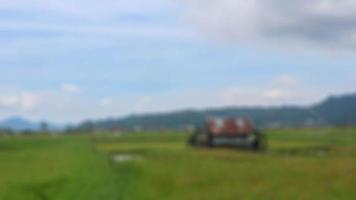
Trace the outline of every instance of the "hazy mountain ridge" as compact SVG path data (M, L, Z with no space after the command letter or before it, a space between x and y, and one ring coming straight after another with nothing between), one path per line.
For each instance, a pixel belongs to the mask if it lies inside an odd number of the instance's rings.
M59 130L63 129L63 126L46 122L34 122L30 120L20 117L13 117L5 119L1 121L0 122L0 129L8 129L14 131L36 131L46 128L44 129L53 130Z
M323 101L317 104L309 106L292 106L270 107L251 107L247 108L241 107L233 107L199 110L190 110L167 113L139 115L134 115L123 118L114 118L96 121L87 121L79 125L77 129L83 130L100 129L98 130L121 129L182 129L193 126L199 126L204 122L206 118L214 116L225 117L234 117L238 116L251 118L258 127L308 127L331 126L341 126L356 125L356 93L334 97L330 97Z
M87 121L71 127L72 130L82 130L86 131L93 130L103 130L126 129L132 130L137 129L146 129L150 130L165 129L184 129L195 126L200 126L208 117L234 117L238 116L251 118L258 127L307 127L330 126L351 126L356 125L356 93L339 96L332 96L317 104L303 107L301 106L262 107L235 107L217 108L201 110L186 110L167 113L148 114L138 115L133 115L122 118L114 118L92 121ZM16 131L22 131L29 130L36 131L42 129L43 122L35 122L19 117L13 117L0 121L0 129L10 129ZM46 122L48 130L62 130L64 126Z
M4 120L0 122L0 126L1 128L15 130L15 131L30 130L39 129L39 124L37 124L26 119L24 119L20 117L13 117Z

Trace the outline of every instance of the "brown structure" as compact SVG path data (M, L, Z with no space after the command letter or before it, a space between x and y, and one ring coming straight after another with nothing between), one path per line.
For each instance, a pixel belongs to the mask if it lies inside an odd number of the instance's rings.
M220 119L222 118L211 118L213 119L209 119L207 124L208 130L211 134L216 136L223 135L228 135L232 136L235 135L239 135L241 136L246 135L253 131L253 127L251 122L249 120L241 118L233 119L235 118Z
M189 143L195 146L203 146L212 147L225 146L234 147L255 149L256 150L265 149L266 145L266 141L264 135L254 128L253 124L249 119L243 118L211 118L205 123L204 127L197 129L189 139Z

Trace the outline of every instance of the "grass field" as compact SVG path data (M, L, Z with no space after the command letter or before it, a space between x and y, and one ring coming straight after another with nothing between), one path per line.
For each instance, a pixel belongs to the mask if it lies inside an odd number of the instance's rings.
M67 200L80 199L86 200L135 199L267 199L356 199L356 129L348 128L342 129L328 129L272 130L268 131L269 145L267 152L260 153L229 149L195 149L187 146L185 142L188 135L184 133L141 133L117 135L75 136L0 136L0 200L49 199Z

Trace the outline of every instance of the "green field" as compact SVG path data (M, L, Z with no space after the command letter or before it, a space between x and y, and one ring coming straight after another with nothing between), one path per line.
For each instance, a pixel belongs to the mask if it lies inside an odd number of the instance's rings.
M48 199L69 200L153 199L283 199L356 199L356 129L348 128L342 129L327 129L273 130L267 131L269 142L268 150L262 153L230 149L195 149L188 146L185 142L188 135L184 133L138 133L115 135L104 134L92 136L79 135L75 136L0 136L0 200L44 200Z

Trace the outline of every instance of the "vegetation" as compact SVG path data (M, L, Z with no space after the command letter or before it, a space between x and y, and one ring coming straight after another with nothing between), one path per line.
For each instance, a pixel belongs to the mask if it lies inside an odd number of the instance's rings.
M116 174L113 169L109 164L105 156L96 152L88 138L78 137L25 136L5 137L0 139L0 200L48 200L56 199L60 200L71 199L95 200L100 199L117 199L118 193L116 186Z
M268 131L269 148L265 153L260 153L230 149L197 149L186 145L187 133L167 133L98 134L94 136L85 135L69 136L0 136L0 199L12 200L23 199L127 199L310 199L351 199L356 196L356 138L356 129L350 128L332 129L281 129Z

